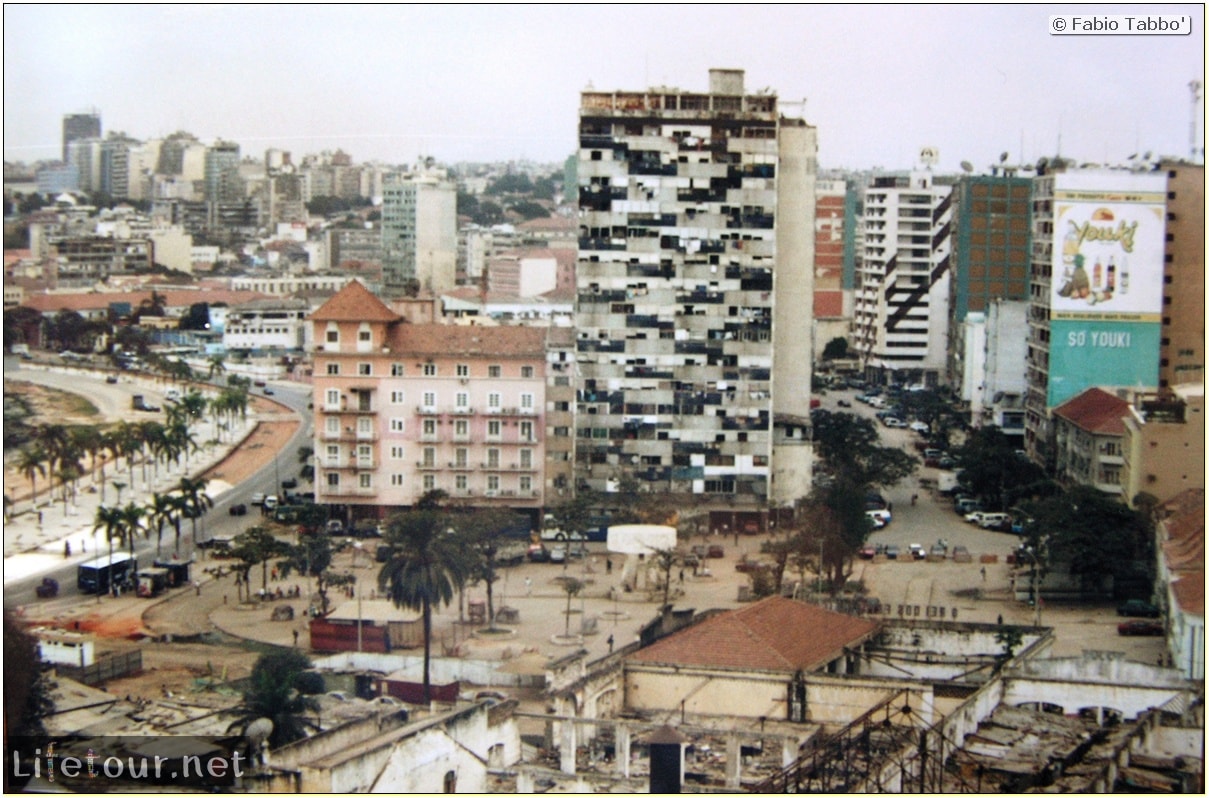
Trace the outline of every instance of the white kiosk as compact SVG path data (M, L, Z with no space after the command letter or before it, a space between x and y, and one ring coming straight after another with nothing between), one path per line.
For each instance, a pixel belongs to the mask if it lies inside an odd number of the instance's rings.
M642 588L646 587L649 581L648 570L645 566L649 564L651 555L658 551L674 549L677 544L677 531L675 527L663 525L641 524L612 525L607 529L607 552L627 555L620 575L623 588L633 591L640 588L638 577L642 577Z

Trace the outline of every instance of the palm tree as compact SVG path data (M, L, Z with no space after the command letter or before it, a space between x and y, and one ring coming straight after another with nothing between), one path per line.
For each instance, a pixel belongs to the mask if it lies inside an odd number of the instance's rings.
M119 536L119 531L125 522L121 508L101 505L97 509L93 529L94 533L102 530L109 544L110 560L112 560L114 538ZM110 584L111 591L114 586Z
M103 447L100 433L97 427L92 425L76 425L68 429L69 437L75 448L82 453L88 454L90 458L90 472L94 474L94 483L97 463L97 458Z
M566 594L567 598L567 604L565 612L565 628L564 637L570 637L569 629L571 610L571 601L574 596L579 594L584 589L584 583L579 579L572 577L563 577L561 580L562 588Z
M33 505L36 509L36 478L39 473L45 477L47 473L46 464L48 457L46 451L37 443L21 448L18 452L15 464L17 470L31 482Z
M395 553L383 566L378 576L379 588L398 607L421 611L424 634L423 684L425 701L431 700L430 669L433 603L448 605L466 580L466 561L456 534L448 534L447 514L434 510L418 510L393 518L388 527L387 538Z
M197 519L213 506L213 501L206 492L207 479L201 478L192 479L184 475L178 484L178 489L184 501L187 516L191 519L194 546L197 542ZM178 540L178 554L179 552L179 538Z
M148 531L144 525L143 520L147 513L147 509L130 501L120 512L121 524L119 532L119 539L124 539L127 544L129 553L133 562L132 576L137 580L137 561L134 561L134 544L136 535L141 532L146 535Z
M179 513L180 509L176 500L171 494L155 493L152 497L152 502L149 508L149 521L154 527L157 534L156 554L157 560L161 555L162 534L165 523L172 523L175 516Z
M167 494L168 499L171 503L173 511L168 519L172 524L175 534L174 551L178 556L180 552L181 530L181 525L183 518L187 516L189 511L187 498L180 494Z
M217 354L208 359L209 368L208 373L208 379L213 380L216 376L226 372L225 363L225 355Z
M33 438L41 447L46 454L48 467L50 471L52 500L53 502L53 477L57 476L63 465L63 457L70 440L65 426L61 424L43 424L35 428L33 432Z
M310 667L309 659L299 652L292 650L278 650L261 655L254 666L249 682L249 689L244 693L242 704L235 710L240 716L227 730L242 729L245 734L249 725L263 717L272 722L272 731L268 739L270 746L275 748L306 737L306 728L319 729L318 723L304 717L305 712L318 712L318 704L315 699L300 692L298 677Z
M301 478L309 482L314 480L314 467L312 460L314 453L313 447L309 446L303 446L298 448L298 457L301 467L300 474Z

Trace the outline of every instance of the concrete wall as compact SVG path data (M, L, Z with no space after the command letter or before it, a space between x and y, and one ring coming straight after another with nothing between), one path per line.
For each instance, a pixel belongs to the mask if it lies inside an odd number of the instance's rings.
M545 677L538 675L510 673L499 670L504 661L433 658L429 672L434 683L465 682L474 685L512 687L545 687ZM417 680L421 680L423 657L415 656L347 652L315 660L316 669L329 671L358 670L392 673L405 669L414 674Z
M630 662L625 667L625 709L630 711L679 712L704 716L726 716L738 718L788 720L787 700L791 674L780 672L745 672L644 665ZM927 719L933 714L931 690L926 684L910 685L901 682L855 677L831 677L807 674L806 719L812 723L847 724L873 705L906 688L920 694L914 706Z

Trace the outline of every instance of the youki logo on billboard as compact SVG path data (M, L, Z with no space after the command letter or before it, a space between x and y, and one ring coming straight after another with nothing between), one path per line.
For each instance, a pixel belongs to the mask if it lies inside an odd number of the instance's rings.
M1111 221L1113 217L1112 213L1106 209L1098 209L1090 222L1086 221L1081 224L1070 221L1072 232L1075 236L1078 246L1082 246L1085 241L1118 242L1125 253L1132 253L1134 246L1134 238L1138 225L1137 221L1129 223L1122 220L1114 226L1093 226L1093 221L1107 220Z

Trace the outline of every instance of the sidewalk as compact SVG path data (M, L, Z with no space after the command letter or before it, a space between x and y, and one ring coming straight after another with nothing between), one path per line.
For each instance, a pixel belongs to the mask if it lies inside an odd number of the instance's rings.
M99 474L93 472L90 479L82 478L78 483L74 502L52 501L50 491L44 487L38 491L38 508L29 507L22 512L14 512L4 526L5 581L10 582L43 572L54 565L61 565L64 559L74 563L86 561L108 551L107 543L93 530L97 509L102 503ZM197 441L202 442L200 450L191 454L187 464L182 460L180 466L160 464L157 477L154 465L134 462L132 473L126 469L125 457L105 464L104 500L110 506L128 503L148 504L155 493L169 491L186 475L193 477L203 474L219 464L255 431L262 416L251 413L231 430L220 431L212 417L205 417L192 427ZM223 481L210 481L206 493L213 499L232 487ZM163 389L148 378L133 378L147 394ZM217 438L221 431L226 440L222 444L205 445ZM191 527L187 523L181 532L186 533ZM72 554L65 557L67 543ZM124 486L119 493L116 482Z

